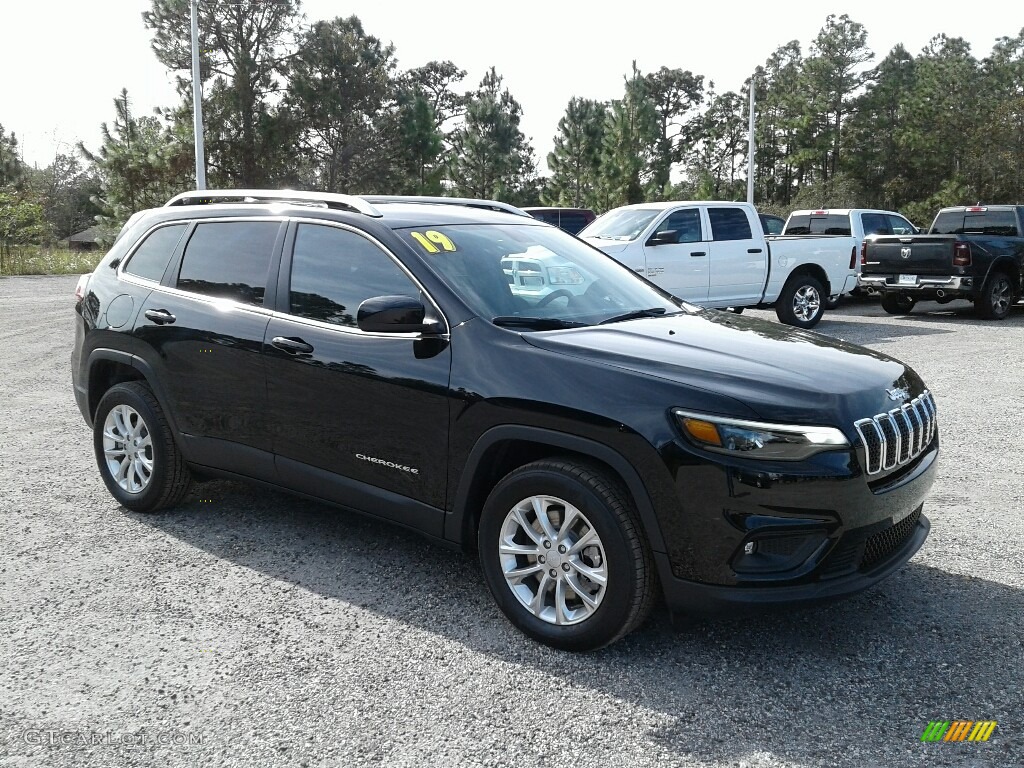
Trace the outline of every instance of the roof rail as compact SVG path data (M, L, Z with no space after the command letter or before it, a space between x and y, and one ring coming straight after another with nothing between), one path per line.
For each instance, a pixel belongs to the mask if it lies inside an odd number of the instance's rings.
M167 202L165 206L205 205L223 203L290 203L351 211L378 218L383 215L363 198L354 196L341 194L298 190L236 189L238 190L193 190L176 195Z
M503 212L533 218L526 212L510 204L494 200L470 198L435 196L387 195L362 195L361 198L369 203L415 203L445 205L452 205Z

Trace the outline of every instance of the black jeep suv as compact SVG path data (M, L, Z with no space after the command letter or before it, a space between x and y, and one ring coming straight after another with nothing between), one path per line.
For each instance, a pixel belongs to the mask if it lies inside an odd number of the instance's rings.
M936 474L938 446L935 401L913 369L881 354L808 332L687 305L565 232L524 216L470 207L297 192L190 192L132 218L98 268L79 283L73 364L75 397L92 430L99 471L113 496L128 509L150 513L182 501L193 477L240 477L397 522L452 546L477 550L492 595L511 622L528 635L553 646L581 651L611 643L641 623L660 592L673 612L800 602L846 595L875 583L905 563L922 545L930 528L921 506Z

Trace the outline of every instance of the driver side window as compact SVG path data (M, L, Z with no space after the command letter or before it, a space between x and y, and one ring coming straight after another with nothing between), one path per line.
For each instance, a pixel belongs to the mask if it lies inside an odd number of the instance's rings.
M676 243L686 243L699 242L703 240L701 228L700 211L696 207L673 212L658 228L658 232L671 231L677 234Z

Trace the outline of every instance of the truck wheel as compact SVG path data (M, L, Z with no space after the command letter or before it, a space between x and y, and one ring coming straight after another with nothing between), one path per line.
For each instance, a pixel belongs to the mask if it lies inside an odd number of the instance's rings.
M842 295L839 295L833 298L831 297L826 298L824 303L827 310L833 310L837 308L842 302Z
M909 314L913 309L916 303L916 299L910 296L904 294L889 292L885 292L882 297L881 304L885 312L892 315L898 315Z
M825 291L820 281L809 275L803 274L790 277L783 289L776 304L776 313L779 320L783 323L801 328L811 328L818 324L825 310Z
M995 320L1001 320L1006 318L1010 312L1010 308L1013 303L1013 285L1008 275L1003 272L993 272L986 281L981 293L975 304L977 314L984 319Z
M188 492L193 477L178 450L159 403L146 385L138 382L116 384L106 392L99 403L94 420L94 450L102 478L111 495L124 507L136 512L154 512L176 505Z
M478 534L479 554L487 584L496 602L511 623L534 640L562 650L583 651L603 647L624 636L644 621L654 604L656 579L652 555L626 491L598 468L570 457L539 460L515 470L498 482L484 504Z

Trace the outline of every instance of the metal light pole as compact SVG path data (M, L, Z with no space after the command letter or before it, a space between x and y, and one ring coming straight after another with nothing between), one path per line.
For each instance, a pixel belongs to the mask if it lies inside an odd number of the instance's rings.
M202 95L198 38L198 0L191 0L191 38L192 60L192 79L195 147L196 190L206 190L204 143L203 138Z
M754 130L755 124L754 113L755 97L754 93L755 85L755 80L753 76L750 81L749 120L748 151L748 171L747 194L747 202L753 206L754 200L754 182L755 160L755 149Z

